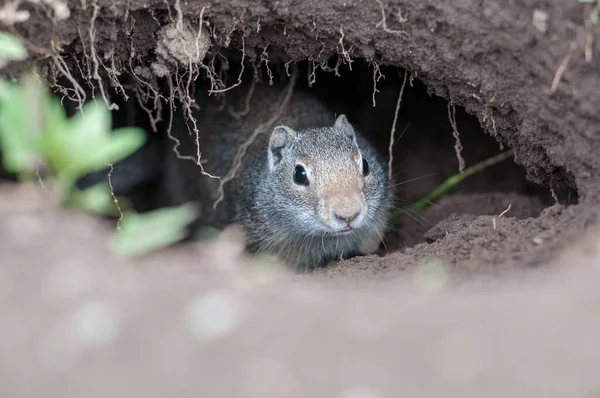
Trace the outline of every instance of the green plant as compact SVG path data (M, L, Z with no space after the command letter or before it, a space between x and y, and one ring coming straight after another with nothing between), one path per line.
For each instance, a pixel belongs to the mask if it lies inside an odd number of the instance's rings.
M183 235L183 229L193 218L196 212L188 205L142 214L127 212L121 214L121 209L116 204L108 183L97 184L82 191L75 188L75 183L79 178L91 172L105 169L108 165L123 159L141 147L145 140L143 129L129 127L112 130L110 112L103 102L91 102L84 105L80 112L68 119L60 100L50 94L42 79L34 71L27 74L17 83L10 83L0 79L0 147L2 154L2 166L8 172L14 174L20 183L34 183L44 175L44 185L61 206L102 214L121 215L121 223L111 238L111 248L121 255L135 255L177 242ZM5 33L0 33L0 67L11 61L24 60L28 54L17 39Z
M392 213L391 219L394 220L401 214L405 214L407 210L419 210L424 209L428 205L441 197L445 194L452 188L468 177L480 172L486 168L506 159L512 155L514 151L510 150L482 161L466 169L461 173L455 175L449 178L441 184L429 194L425 197L415 202L403 209L398 210Z
M133 256L143 254L156 248L170 245L179 241L185 237L185 228L189 223L197 214L196 208L189 204L180 206L160 209L144 214L128 213L124 215L120 225L120 229L113 234L111 238L110 243L112 250L121 255L126 256Z
M45 85L36 73L28 73L19 83L2 82L0 86L0 146L3 151L3 167L23 182L33 180L41 173L47 175L49 185L57 190L61 203L68 205L76 205L90 211L101 212L109 211L112 198L108 187L94 187L85 191L77 191L74 186L77 179L90 172L103 169L110 163L118 161L126 157L143 145L145 138L142 130L137 128L124 128L111 131L111 116L109 110L101 103L92 102L85 105L79 113L68 119L58 99L50 95ZM85 206L89 202L95 206Z

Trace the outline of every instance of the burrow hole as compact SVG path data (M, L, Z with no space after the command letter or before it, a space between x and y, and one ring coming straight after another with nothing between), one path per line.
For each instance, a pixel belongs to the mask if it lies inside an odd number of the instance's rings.
M467 168L510 149L505 144L503 149L496 139L484 131L476 116L469 114L460 106L450 106L444 98L429 94L427 88L418 78L409 78L405 84L394 134L393 171L396 184L396 208L403 209L394 220L394 229L386 237L385 251L389 252L426 242L426 232L451 214L498 215L508 209L506 216L522 219L539 216L543 209L556 203L548 186L537 185L527 180L525 170L508 158L467 178L450 190L449 194L422 210L408 210L408 206L429 194L447 179L459 173L459 154ZM305 61L297 64L300 70L296 88L314 91L337 114L345 113L355 126L374 143L387 159L390 136L399 94L404 80L405 71L394 67L378 66L357 58L351 65L339 65L337 72L314 68L313 62ZM141 126L147 131L149 142L159 141L172 146L165 133L169 117L168 104L163 102L162 120L156 132L152 132L146 110L142 109L132 93L126 103L115 91L112 98L121 108L113 113L114 128L132 125ZM156 209L155 199L161 188L159 178L137 180L135 175L130 177L130 186L120 188L132 202L139 212ZM262 84L272 84L284 87L287 77L287 67L283 64L270 63L268 68L247 66L243 75L244 79L260 78ZM239 70L235 61L230 61L228 70L229 82L236 82ZM103 172L81 181L81 187L106 176ZM195 82L195 90L207 90L208 80L201 78ZM462 149L457 153L453 123L455 124ZM575 204L577 199L576 195L570 195L562 204ZM168 84L164 84L161 90L164 97L169 98ZM115 165L113 174L118 172L125 161ZM333 59L331 65L338 63Z

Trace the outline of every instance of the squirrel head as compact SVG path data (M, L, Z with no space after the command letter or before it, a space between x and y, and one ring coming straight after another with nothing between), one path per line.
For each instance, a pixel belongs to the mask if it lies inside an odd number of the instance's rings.
M280 221L292 228L300 230L307 235L351 235L365 229L373 228L374 220L385 195L384 191L387 183L384 168L372 149L359 146L354 128L348 121L345 115L340 115L332 126L301 130L297 131L287 126L281 125L273 129L268 143L267 180L266 188L271 202L277 204Z

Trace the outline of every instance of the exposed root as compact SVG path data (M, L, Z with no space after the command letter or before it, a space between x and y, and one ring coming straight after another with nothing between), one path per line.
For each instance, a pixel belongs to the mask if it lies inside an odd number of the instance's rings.
M345 35L343 31L343 25L340 25L340 29L339 31L341 36L338 43L341 49L340 55L342 56L345 61L349 66L350 71L352 71L352 63L353 61L350 56L348 51L344 48L343 40L344 40ZM338 67L339 66L336 66L336 71Z
M496 217L493 217L492 219L493 229L496 230L496 218L500 218L504 216L511 208L511 204L509 204L507 208L508 209L506 209Z
M135 90L135 96L139 106L147 113L151 126L153 132L157 133L157 124L161 119L161 115L162 105L160 101L157 101L155 104L156 116L153 116L152 112L149 108L145 106L144 102L141 97L146 97L146 95L142 94L140 86L136 86L134 90Z
M571 43L568 54L562 61L556 71L553 80L551 87L551 91L553 94L557 90L560 83L562 77L570 61L573 52L576 46L575 43Z
M492 134L496 138L498 133L496 125L496 121L493 115L493 112L491 106L495 98L495 93L489 102L481 100L482 98L475 94L471 94L474 98L483 103L484 108L483 109L482 118L482 122L487 124L488 118L491 122ZM503 150L503 146L502 142L499 142L501 151Z
M224 185L235 177L240 167L244 156L248 148L260 134L265 133L272 125L276 123L283 113L292 96L297 78L298 72L296 67L294 67L288 83L280 95L277 104L280 104L273 114L266 122L262 123L256 127L249 138L243 143L239 147L230 169L224 178L220 180L218 190L217 192L218 196L213 205L214 209L224 199Z
M81 110L86 100L86 94L81 86L73 76L70 71L65 61L58 54L54 53L52 56L52 58L54 65L63 76L68 79L73 86L73 90L75 93L75 98L67 97L78 104L77 109ZM52 41L51 44L54 48L54 44ZM55 51L57 49L53 48Z
M116 229L120 231L120 224L122 220L124 215L120 206L117 198L115 194L114 195L114 191L112 183L112 174L114 170L113 164L112 163L108 163L110 169L109 170L107 176L109 186L112 198L119 213L119 218L117 221Z
M44 192L48 192L48 189L44 182L40 172L40 166L38 165L35 172L37 179L38 183Z
M157 123L162 120L161 114L162 108L162 104L161 99L167 101L167 99L162 96L153 85L140 78L132 67L130 57L129 64L130 74L140 83L135 85L134 89L136 93L136 98L141 108L148 114L152 129L155 133L157 130ZM153 117L151 110L145 106L145 102L149 100L154 100L154 109L157 113ZM143 86L147 89L144 91Z
M241 41L242 39L242 57L240 62L241 66L241 69L238 76L238 81L232 85L231 86L219 89L213 89L212 86L209 92L210 94L221 93L228 91L242 84L242 78L245 67L244 63L246 54L245 47L245 36L242 36Z
M177 18L176 21L176 27L178 31L182 31L183 29L183 14L180 3L180 0L175 0L175 2L173 6L175 9Z
M372 99L373 107L377 106L376 105L376 95L379 91L377 88L377 83L381 78L385 79L385 77L381 72L379 65L376 61L372 60L368 61L373 67L373 88Z
M252 80L252 81L245 99L244 105L244 109L238 112L235 111L232 106L228 106L228 114L238 120L242 117L248 114L250 110L250 104L252 97L254 93L257 82L256 78Z
M285 69L287 77L290 77L291 75L289 71L289 66L293 61L294 60L290 60L284 64Z
M316 81L316 66L314 61L310 60L309 62L308 75L308 86L312 88L313 85Z
M508 209L506 209L498 216L499 218L505 215L511 208L511 204L509 204L507 208Z
M205 69L214 86L218 84L214 71L202 62L206 55L211 45L209 38L204 37L204 13L208 6L204 6L200 11L198 29L193 29L185 22L180 1L178 0L173 5L176 15L174 20L169 7L168 8L170 24L161 28L156 46L157 61L152 64L151 69L157 77L175 76L177 91L189 118L194 120L191 111L192 107L196 108L193 92L192 83L198 78L201 68ZM179 70L180 66L186 71L179 77ZM187 72L187 79L184 80Z
M203 6L202 8L199 16L198 31L196 38L195 44L196 48L196 55L195 59L199 61L201 56L200 51L200 45L199 45L202 39L202 35L203 31L202 29L204 18L204 13L206 9L210 7L211 6Z
M190 59L189 65L188 78L187 83L185 89L185 95L183 101L183 106L189 120L191 120L193 125L193 132L195 136L196 152L196 164L200 166L202 173L209 176L214 177L204 171L201 162L201 154L199 140L199 132L196 121L192 113L192 106L195 101L191 98L189 89L192 81L192 76L193 64Z
M260 58L260 62L265 64L269 78L269 85L272 86L273 84L273 74L269 66L269 57L267 52L266 51L268 47L268 43L261 54Z
M86 75L83 69L79 60L76 56L73 55L72 58L73 62L74 61L81 76L84 77L84 81L85 81L92 92L93 92L94 88L94 86L93 85L89 79L85 78Z
M465 168L465 161L461 154L463 147L460 140L460 134L457 128L456 117L455 112L456 114L456 109L454 105L450 102L448 102L448 114L449 120L453 130L453 135L456 141L454 148L456 153L457 159L459 163L459 172L462 173Z
M408 75L405 70L403 82L399 93L397 102L395 110L394 118L391 129L390 134L390 139L388 151L389 156L388 165L388 177L390 181L392 180L393 168L392 170L393 156L393 150L395 139L394 139L397 121L398 116L401 104L403 94L407 80Z
M318 54L315 56L312 55L308 56L309 65L308 74L308 83L310 88L315 84L316 80L316 73L317 69L321 69L322 71L330 73L334 73L336 77L341 77L339 69L343 62L349 64L350 69L351 71L351 62L355 62L349 58L349 54L342 45L342 52L338 54L335 66L331 68L328 64L329 60L321 60L321 56L324 51L326 47L325 43L321 41L322 47Z
M551 195L551 196L555 202L555 204L560 204L559 198L558 197L551 183L550 184L549 188Z
M124 100L127 101L129 100L129 96L127 94L125 89L118 79L119 72L117 66L115 65L114 54L114 46L110 52L110 60L111 62L110 67L106 67L103 62L99 58L99 62L107 73L111 81L114 86L116 91L121 91L121 95Z
M171 118L168 135L175 141L174 151L179 158L192 159L199 167L203 175L213 178L219 178L206 172L202 165L200 146L200 134L191 108L198 108L193 91L194 87L192 83L197 80L201 68L206 70L211 81L215 84L215 73L202 62L210 45L209 41L203 38L204 13L207 6L201 9L197 32L192 36L190 30L184 24L180 1L177 0L174 5L176 15L175 28L167 26L163 30L163 37L156 50L165 62L174 63L175 71L174 75L179 96L187 120L191 121L192 127L190 133L194 133L196 146L196 158L181 156L177 149L180 143L170 132L172 122L174 89L171 75L167 78L171 92ZM180 64L185 65L187 70L181 77L178 72ZM194 49L190 48L188 40L194 40ZM172 46L174 40L178 40L177 47ZM187 80L183 80L187 73Z
M235 32L237 28L237 23L238 25L239 21L238 19L234 17L233 20L233 24L230 30L226 35L225 37L225 41L224 45L225 47L229 47L231 40L232 33Z
M93 98L95 94L95 87L92 82L90 56L87 51L86 42L79 26L78 25L77 30L80 40L82 46L83 58L85 61L86 74L80 69L82 77L87 83L90 88L92 97ZM78 61L75 62L79 65Z
M380 22L376 26L377 28L381 27L386 33L405 36L405 37L409 37L408 33L404 31L398 30L394 30L390 29L387 25L387 19L385 13L385 8L382 0L374 0L379 4L381 12L382 18ZM398 16L398 22L403 23L407 21L407 19L403 17L400 10Z
M414 80L417 76L417 73L411 71L409 78L409 83L411 87L414 87Z
M92 77L97 81L101 95L103 99L109 110L118 110L119 108L117 104L111 103L108 99L104 90L104 85L102 80L99 74L99 61L98 57L96 53L95 44L95 22L100 8L95 2L92 4L93 10L92 17L90 23L89 35L90 43L90 56L93 64L93 68Z
M188 160L192 161L199 167L202 174L211 178L219 179L220 177L211 175L204 170L201 160L199 156L194 157L186 155L181 155L178 149L181 143L176 137L172 135L172 127L174 115L175 103L175 88L172 79L168 77L167 81L169 88L170 95L169 96L169 112L170 110L169 123L167 129L167 134L168 138L175 142L172 149L176 155L179 159Z

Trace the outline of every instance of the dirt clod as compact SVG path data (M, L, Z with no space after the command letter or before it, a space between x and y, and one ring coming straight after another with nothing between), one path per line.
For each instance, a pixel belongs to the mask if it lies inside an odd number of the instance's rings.
M171 23L161 29L158 33L158 37L156 45L156 54L165 64L175 66L179 63L179 67L186 68L190 67L190 64L194 65L202 61L211 44L208 31L203 27L200 33L191 29L189 23Z

